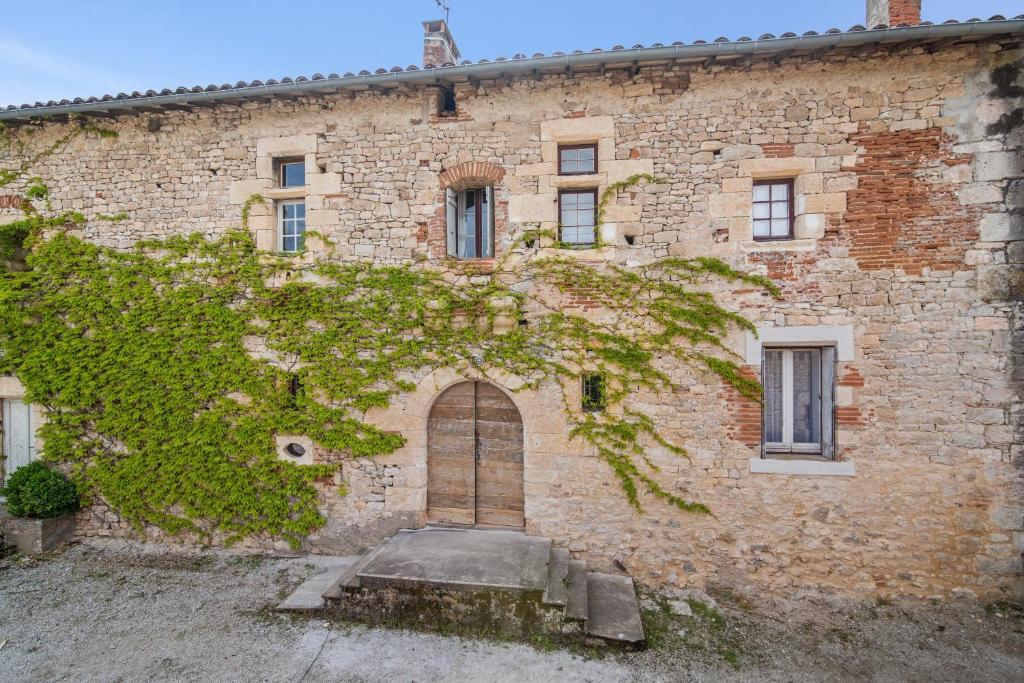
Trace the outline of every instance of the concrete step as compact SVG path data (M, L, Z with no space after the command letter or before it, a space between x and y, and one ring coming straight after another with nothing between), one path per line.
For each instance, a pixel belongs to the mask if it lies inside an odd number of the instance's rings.
M309 556L306 561L317 566L318 570L306 580L282 602L275 607L279 611L303 611L324 609L326 603L322 595L327 589L336 583L341 576L358 559L355 557Z
M548 561L548 573L547 586L542 599L544 604L566 607L568 597L567 580L569 569L570 554L566 549L552 547Z
M543 593L548 583L548 563L551 552L551 539L527 536L521 532L500 530L426 528L400 531L379 546L372 557L358 568L356 574L361 588L409 588L427 586L440 589L471 591L502 591Z
M383 547L383 543L368 550L358 557L347 567L342 571L335 581L324 590L321 597L326 600L341 598L344 594L346 588L359 588L358 572L371 561L377 552Z
M589 572L586 579L588 604L588 612L585 634L607 641L630 646L642 646L644 642L644 632L634 586L632 579L626 576Z
M577 621L586 621L588 617L588 586L586 564L583 560L570 560L568 564L567 585L567 602L564 613L565 619Z

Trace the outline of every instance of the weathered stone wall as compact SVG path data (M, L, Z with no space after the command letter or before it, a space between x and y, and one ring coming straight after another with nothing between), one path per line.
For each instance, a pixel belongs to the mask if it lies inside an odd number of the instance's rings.
M664 480L684 497L708 503L714 516L686 515L646 498L644 516L629 507L611 471L583 444L568 440L557 387L512 395L524 417L527 531L547 535L598 565L619 559L643 582L677 585L708 582L780 591L812 586L848 593L946 594L961 589L996 597L1020 582L1024 532L1022 468L1024 341L1020 323L1024 241L1021 213L1021 50L996 44L797 59L729 66L656 68L458 85L458 117L437 118L433 92L358 93L127 118L111 125L121 133L117 141L80 140L33 171L51 180L55 208L131 215L121 223L90 221L83 233L97 242L123 248L142 237L199 231L212 235L238 223L241 203L254 191L280 200L291 194L271 188L274 156L306 158L308 225L339 244L339 257L398 264L419 260L442 265L441 173L468 162L506 171L496 185L499 255L525 227L555 227L558 188L606 185L636 173L653 172L659 182L619 194L601 231L608 246L582 256L626 264L664 255L715 255L778 279L785 296L776 302L745 289L723 290L724 299L765 327L804 327L836 331L852 340L837 377L837 451L854 476L807 476L751 472L758 455L759 411L707 377L678 373L679 391L639 396L632 401L692 454L689 461L653 450ZM399 526L425 522L426 417L431 401L456 377L431 377L374 419L409 436L407 447L374 463L346 463L341 476L349 496L325 487L322 505L331 522L309 542L322 550L351 552ZM792 176L798 197L795 240L765 244L752 240L750 194L754 179ZM558 143L598 142L599 175L581 178L554 174ZM126 534L116 515L83 512L82 533ZM256 207L251 224L262 247L274 248L272 211ZM750 342L738 335L730 341L742 355ZM593 305L584 295L572 304L581 310Z

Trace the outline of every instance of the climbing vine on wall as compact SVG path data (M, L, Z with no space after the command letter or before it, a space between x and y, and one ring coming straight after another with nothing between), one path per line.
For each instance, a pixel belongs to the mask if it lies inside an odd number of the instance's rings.
M262 532L294 543L322 524L314 481L330 476L337 465L299 466L276 458L276 434L306 434L326 450L347 457L370 457L395 451L405 440L365 421L366 410L385 406L433 369L451 368L481 375L512 374L528 388L555 381L569 386L592 372L604 376L607 410L583 413L565 400L573 436L588 442L616 473L630 502L638 508L644 490L682 509L707 512L703 503L684 499L663 486L647 449L654 444L682 457L686 451L663 438L652 418L629 406L634 391L671 388L671 364L713 374L755 400L760 386L741 375L722 339L731 329L754 329L747 320L717 303L706 284L716 280L746 283L776 295L777 289L763 277L740 272L713 258L668 258L635 268L590 263L525 247L526 234L506 252L484 284L421 266L385 266L337 261L328 242L319 258L300 259L258 251L247 229L229 230L213 241L197 235L140 241L130 252L96 246L62 229L87 222L80 213L55 213L29 203L21 223L28 267L0 273L0 372L15 373L26 386L28 399L46 407L50 419L42 428L45 458L67 464L83 491L101 496L135 525L154 524L172 533L190 531L230 541ZM560 305L562 298L583 292L602 305L589 315ZM243 225L260 196L245 202ZM48 192L36 191L34 204L48 202ZM18 166L24 179L31 164Z

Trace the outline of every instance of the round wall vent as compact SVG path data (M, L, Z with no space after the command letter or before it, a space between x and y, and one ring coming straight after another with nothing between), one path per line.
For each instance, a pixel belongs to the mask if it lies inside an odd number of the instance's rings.
M305 455L306 450L302 445L293 442L288 444L285 448L285 452L292 457L299 458Z

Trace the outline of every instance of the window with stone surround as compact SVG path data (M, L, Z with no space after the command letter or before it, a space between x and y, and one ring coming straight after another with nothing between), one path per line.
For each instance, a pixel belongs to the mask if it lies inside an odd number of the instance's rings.
M457 191L446 189L447 249L448 255L460 259L479 259L494 258L494 231L493 188L488 186Z
M791 179L754 181L752 207L753 237L754 241L787 240L794 238L794 181Z
M597 189L578 190L574 189L565 189L558 192L560 228L559 240L565 244L580 247L590 247L595 245L596 236Z
M278 247L281 252L290 253L297 253L303 251L305 244L306 216L306 205L304 200L278 201Z
M598 173L597 143L584 144L562 145L558 146L558 175L581 175Z
M810 455L833 459L835 348L831 346L813 347L763 347L762 370L763 399L762 439L765 455Z
M288 158L276 160L278 186L282 188L289 188L304 187L306 183L305 174L305 161L301 158Z
M582 403L581 407L584 412L602 412L606 406L605 378L599 374L587 374L582 377Z

